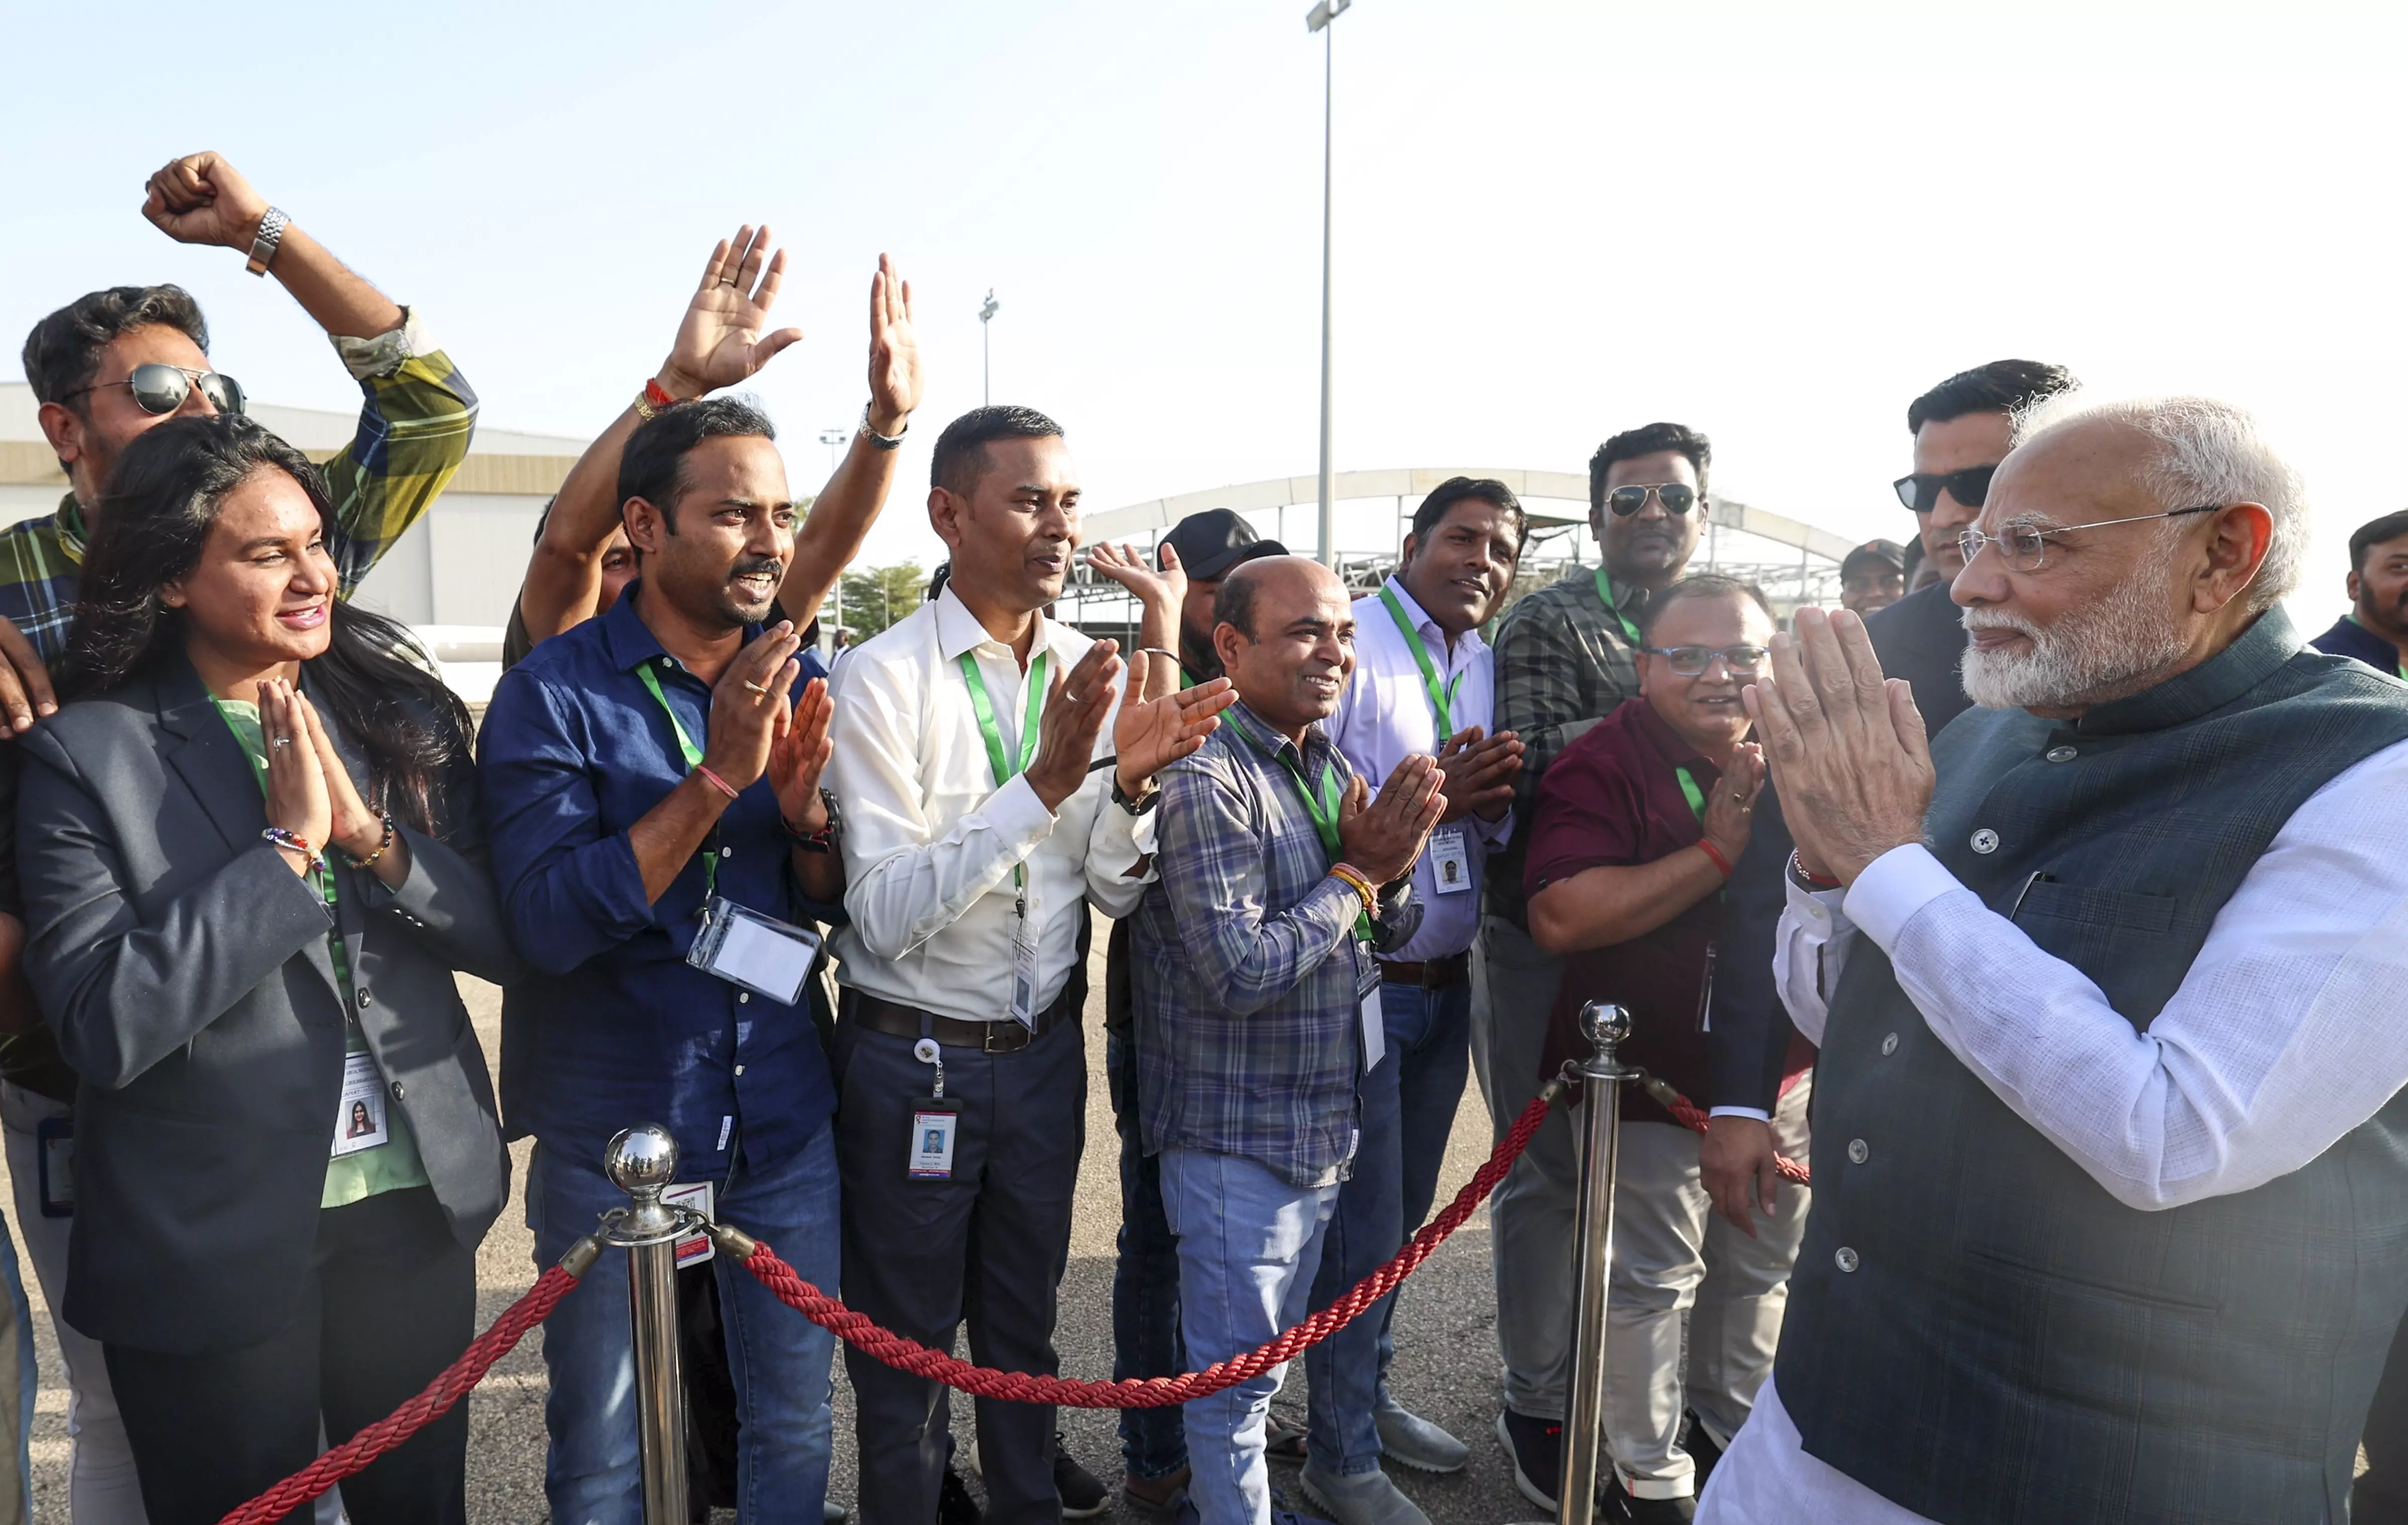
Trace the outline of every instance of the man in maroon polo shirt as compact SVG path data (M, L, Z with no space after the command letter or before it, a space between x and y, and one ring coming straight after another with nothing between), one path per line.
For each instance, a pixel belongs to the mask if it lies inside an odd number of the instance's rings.
M1641 691L1560 753L1541 782L1525 874L1533 939L1566 961L1542 1063L1547 1071L1586 1051L1574 1022L1584 1002L1609 1000L1630 1010L1634 1029L1619 1053L1691 1097L1709 1095L1710 1047L1705 1027L1725 882L1745 845L1764 770L1739 693L1761 662L1774 626L1761 591L1729 578L1702 574L1674 583L1652 599L1641 617ZM1808 1192L1784 1186L1760 1224L1742 1230L1715 1214L1699 1174L1698 1137L1634 1087L1625 1095L1611 1286L1604 1437L1622 1486L1611 1491L1608 1518L1650 1524L1691 1518L1699 1475L1743 1422L1775 1354L1788 1275L1805 1224ZM1803 1158L1811 1048L1793 1043L1772 1129L1782 1153ZM1685 1391L1681 1368L1684 1312L1690 1349ZM1684 1446L1684 1408L1696 1420Z

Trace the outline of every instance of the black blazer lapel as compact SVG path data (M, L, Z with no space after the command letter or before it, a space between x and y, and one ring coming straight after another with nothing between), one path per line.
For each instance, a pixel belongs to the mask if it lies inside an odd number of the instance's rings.
M258 774L198 675L180 652L170 657L154 681L160 727L170 738L165 749L169 762L223 839L232 856L254 848L266 823L264 796ZM303 952L340 1007L347 1009L345 993L337 980L326 942L313 938Z

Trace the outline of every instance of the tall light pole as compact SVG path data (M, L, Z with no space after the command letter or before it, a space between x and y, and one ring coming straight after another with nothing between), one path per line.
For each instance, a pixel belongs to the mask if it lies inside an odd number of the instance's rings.
M1334 526L1334 482L1332 457L1331 303L1332 154L1334 79L1334 40L1329 24L1351 5L1352 0L1320 0L1307 16L1308 31L1325 36L1325 210L1322 309L1322 346L1318 509L1320 560L1333 568L1338 565Z
M979 312L982 328L982 406L988 405L991 401L988 333L991 321L1000 307L991 287Z
M838 447L846 443L852 436L852 431L840 427L822 430L818 436L819 440L829 449L832 477L837 468ZM841 574L832 591L834 602L833 625L840 630L842 624L842 596ZM832 644L836 640L832 630L829 638Z

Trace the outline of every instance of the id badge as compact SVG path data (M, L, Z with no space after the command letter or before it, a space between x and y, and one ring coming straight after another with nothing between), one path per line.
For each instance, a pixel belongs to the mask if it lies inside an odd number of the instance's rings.
M958 1102L932 1096L914 1099L907 1171L910 1179L951 1179L959 1121Z
M704 908L703 924L688 951L687 963L740 987L783 1004L796 1004L822 944L817 932L773 918L721 897L712 896Z
M1012 976L1010 1014L1013 1020L1033 1033L1037 1019L1036 997L1038 989L1038 949L1035 930L1025 915L1016 917L1012 952Z
M37 1166L41 1216L56 1218L72 1217L75 1199L73 1117L58 1116L38 1120L36 1130Z
M1432 864L1435 890L1441 895L1470 893L1475 887L1470 867L1466 833L1459 825L1434 830L1428 839L1426 850Z
M708 1219L713 1216L714 1187L710 1181L677 1184L663 1191L661 1199L666 1205L690 1207ZM674 1262L678 1269L709 1261L716 1253L708 1235L699 1232L675 1241Z
M1384 1055L1385 1047L1384 1025L1381 1000L1381 980L1376 960L1365 958L1368 982L1358 988L1359 1010L1364 1069L1367 1072L1378 1066Z
M346 1055L343 1083L330 1155L338 1158L383 1144L391 1139L385 1089L373 1056L364 1052Z

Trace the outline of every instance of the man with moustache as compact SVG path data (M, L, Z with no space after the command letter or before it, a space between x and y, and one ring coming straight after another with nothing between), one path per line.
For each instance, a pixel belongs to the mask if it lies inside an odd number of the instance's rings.
M1656 423L1609 438L1590 460L1591 526L1603 565L1579 568L1518 601L1501 622L1495 643L1496 727L1515 734L1524 746L1522 770L1514 779L1516 834L1488 858L1485 902L1473 954L1472 1057L1498 1139L1540 1088L1537 1068L1561 966L1528 936L1523 885L1526 837L1541 777L1561 751L1638 690L1639 619L1650 596L1680 579L1700 536L1712 448L1705 436L1680 424ZM1555 1115L1542 1127L1492 1199L1493 1250L1504 1375L1498 1435L1537 1497L1553 1500L1556 1491L1572 1316L1578 1144L1567 1119Z
M1492 655L1477 632L1510 591L1526 526L1518 498L1499 481L1456 477L1439 484L1416 509L1398 568L1377 593L1354 602L1355 669L1327 731L1357 776L1383 779L1412 755L1436 756L1449 804L1411 879L1422 919L1413 936L1378 958L1387 1060L1365 1072L1359 1091L1361 1136L1350 1176L1340 1192L1309 1305L1324 1307L1389 1259L1427 1215L1468 1070L1470 993L1467 956L1478 927L1479 884L1488 853L1507 840L1522 744L1511 732L1495 733ZM1383 1455L1414 1470L1453 1473L1469 1460L1463 1442L1398 1403L1387 1388L1394 1295L1306 1355L1312 1399L1302 1489L1340 1525L1426 1525L1426 1518L1382 1472Z
M1878 539L1860 545L1842 559L1841 569L1841 605L1859 614L1868 614L1899 602L1905 593L1905 551L1895 542Z
M2238 410L2202 398L2085 407L2028 433L1997 470L1952 588L1972 639L1963 669L1974 708L1929 744L1903 682L1886 680L1856 617L1803 611L1750 701L1799 841L1775 973L1799 1029L1817 1042L1814 1202L1773 1374L1708 1489L1699 1519L1845 1525L2312 1521L2344 1518L2360 1430L2408 1286L2408 1027L2394 1019L2408 954L2408 684L2304 647L2282 612L2310 534L2299 480Z
M1383 988L1373 952L1399 949L1420 920L1409 874L1445 803L1437 762L1415 755L1398 764L1375 800L1325 731L1354 666L1354 617L1337 574L1300 556L1250 561L1222 581L1213 643L1239 699L1205 748L1164 770L1159 883L1147 892L1137 920L1139 1046L1145 1145L1159 1156L1165 1208L1179 1245L1182 1320L1188 1357L1201 1366L1245 1352L1302 1319L1327 1224L1362 1129L1357 1093L1384 1058ZM1271 1507L1263 1447L1265 1417L1283 1373L1274 1371L1183 1406L1191 1469L1189 1494L1203 1525L1271 1525Z
M2408 510L2388 514L2359 526L2349 539L2351 569L2345 585L2352 610L2313 643L2327 654L2355 657L2378 669L2408 678Z
M1914 470L1893 484L1902 503L1914 512L1925 566L1939 568L1939 581L1871 614L1865 627L1885 673L1907 681L1918 709L1935 735L1971 704L1958 673L1967 637L1948 587L1964 564L1957 539L1981 510L1991 479L2014 441L2017 414L2073 389L2076 381L2062 366L2007 358L1957 373L1914 399L1907 411ZM1771 1118L1794 1035L1770 980L1773 936L1784 901L1791 841L1776 786L1763 791L1748 848L1732 876L1711 1014L1714 1057L1704 1103L1713 1115L1702 1159L1706 1187L1727 1221L1751 1232L1756 1214L1777 1214L1781 1197Z
M550 1264L624 1196L600 1169L607 1140L635 1120L659 1121L677 1140L681 1181L709 1184L716 1212L779 1244L813 1283L838 1284L838 1180L828 1063L799 995L812 950L796 942L777 981L725 973L689 961L710 926L754 918L792 927L840 892L832 847L838 826L819 784L830 706L817 679L789 698L802 668L791 623L762 627L793 556L796 512L768 421L744 402L717 397L669 409L629 436L618 473L626 525L646 573L609 611L542 644L501 679L480 730L480 774L495 876L512 937L539 972L505 994L501 1101L509 1136L536 1138L525 1195L537 1264ZM820 1525L831 1451L830 1340L724 1260L716 1272L738 1404L745 1517ZM606 1256L547 1325L547 1494L553 1519L635 1524L640 1511L637 1422L622 1257Z
M1773 621L1759 588L1710 573L1683 579L1651 600L1642 617L1641 693L1564 750L1544 781L1526 872L1533 939L1567 962L1541 1068L1543 1074L1590 1052L1576 1020L1587 1001L1618 1002L1633 1016L1622 1057L1690 1095L1704 1091L1712 1051L1699 1019L1715 975L1723 885L1748 841L1762 769L1740 691L1761 669ZM1624 1098L1611 1276L1604 1440L1619 1482L1608 1500L1608 1517L1647 1523L1688 1520L1706 1463L1739 1431L1773 1357L1789 1272L1806 1217L1806 1193L1790 1192L1770 1222L1745 1234L1715 1217L1700 1179L1698 1137L1636 1089ZM1789 1054L1775 1122L1784 1153L1805 1153L1810 1049ZM1684 1444L1684 1413L1696 1416Z
M963 414L936 441L929 520L951 552L949 582L931 602L851 652L837 675L830 786L842 804L846 924L835 936L841 989L837 1037L847 1302L886 1328L943 1349L965 1321L979 1363L1045 1374L1057 1368L1052 1337L1080 1153L1086 1067L1080 1027L1089 907L1125 916L1143 892L1155 826L1155 770L1201 745L1227 701L1226 683L1178 691L1176 662L1136 652L1124 699L1116 644L1092 641L1041 613L1061 593L1079 538L1080 483L1059 425L1032 409L996 405ZM847 1351L857 1403L863 1525L924 1525L935 1517L952 1438L943 1388ZM1025 1525L1062 1518L1053 1410L1039 1405L979 1400L979 1450L992 1521Z
M1130 919L1114 920L1107 943L1105 1000L1108 1085L1120 1143L1121 1226L1118 1231L1112 1289L1113 1379L1176 1375L1187 1370L1179 1332L1177 1245L1164 1216L1157 1159L1142 1148L1133 1051L1134 995ZM1244 518L1226 509L1211 509L1183 518L1162 538L1159 573L1148 573L1140 559L1099 542L1089 558L1097 571L1131 589L1148 608L1157 597L1175 604L1177 657L1184 687L1223 676L1212 644L1212 605L1222 580L1238 566L1260 556L1287 554L1283 543L1259 537ZM1175 1406L1122 1410L1119 1425L1125 1461L1124 1492L1132 1503L1152 1512L1169 1512L1187 1481L1188 1468L1182 1417Z

